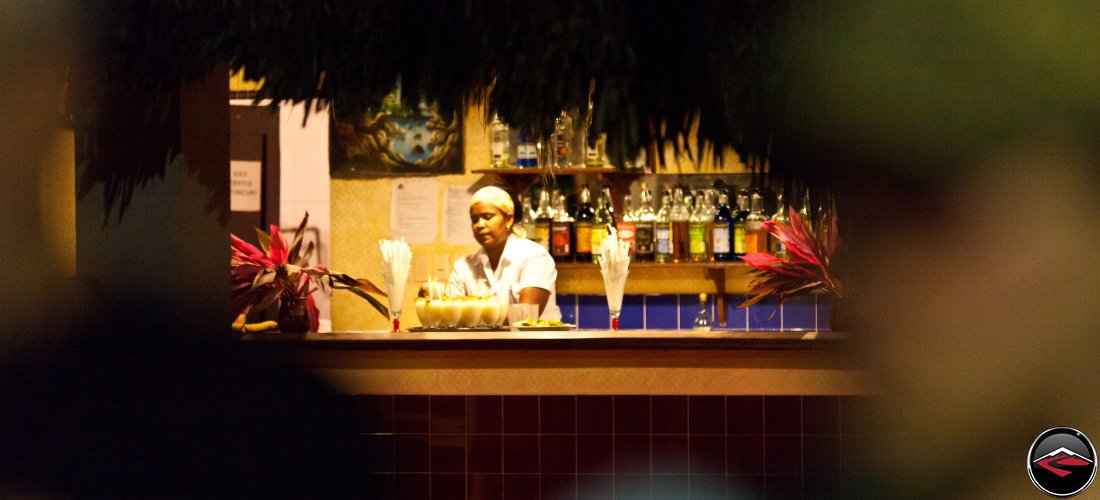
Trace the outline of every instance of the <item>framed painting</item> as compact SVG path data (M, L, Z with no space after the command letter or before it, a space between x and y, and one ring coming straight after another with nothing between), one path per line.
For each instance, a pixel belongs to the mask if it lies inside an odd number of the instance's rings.
M336 106L330 132L330 174L335 178L451 174L463 173L462 154L462 121L459 115L448 120L438 115L433 107L423 103L415 110L401 107L397 92L385 97L380 109L354 110L339 115L340 106Z

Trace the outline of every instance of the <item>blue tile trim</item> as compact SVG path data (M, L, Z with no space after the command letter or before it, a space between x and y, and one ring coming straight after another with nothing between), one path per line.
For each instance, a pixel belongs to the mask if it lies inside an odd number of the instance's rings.
M645 328L644 317L645 313L644 300L644 296L640 295L624 295L623 308L620 317L620 329L632 329L636 330Z
M783 331L812 331L816 330L816 303L817 295L813 294L809 295L801 295L789 298L782 306L782 327Z
M749 331L779 331L782 326L782 315L778 305L778 299L773 296L768 296L748 308L749 326Z
M692 330L694 320L699 310L699 298L697 294L679 295L680 306L679 311L679 325L681 330ZM714 301L712 295L708 294L706 298L706 308L712 325L717 321L714 312Z
M647 295L645 298L645 328L651 330L677 330L679 321L678 318L679 301L677 295Z
M569 294L570 295L557 295L556 300L562 315L562 321L569 324L577 324L577 296Z
M579 329L609 329L610 325L609 316L609 311L605 295L578 295L578 301L577 324Z
M748 296L740 294L728 294L726 302L726 307L727 323L724 327L717 324L717 316L715 316L713 328L726 331L748 331L748 308L740 309L737 306L747 300Z

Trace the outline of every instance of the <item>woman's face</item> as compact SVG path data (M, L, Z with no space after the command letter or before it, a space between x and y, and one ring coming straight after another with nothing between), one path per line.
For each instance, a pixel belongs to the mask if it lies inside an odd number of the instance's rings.
M473 235L482 247L490 248L505 244L510 232L513 216L506 214L496 207L482 202L478 202L471 205L470 210L470 217Z

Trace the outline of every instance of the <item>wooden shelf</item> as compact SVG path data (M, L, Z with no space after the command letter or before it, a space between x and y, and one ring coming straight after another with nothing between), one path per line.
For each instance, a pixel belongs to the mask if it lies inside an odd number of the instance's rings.
M622 208L622 194L628 190L631 183L646 172L639 170L623 170L613 167L572 167L568 168L505 168L473 169L470 173L495 175L515 193L525 192L539 176L548 175L597 175L603 182L607 184L613 193L612 200L613 209L619 213Z
M699 269L731 269L736 270L740 268L752 268L747 264L739 261L737 262L701 262L667 263L645 262L631 262L629 266L630 270L640 269L657 268L684 269L686 268ZM599 267L596 263L581 262L558 262L556 265L557 269L584 269L591 268L598 271Z

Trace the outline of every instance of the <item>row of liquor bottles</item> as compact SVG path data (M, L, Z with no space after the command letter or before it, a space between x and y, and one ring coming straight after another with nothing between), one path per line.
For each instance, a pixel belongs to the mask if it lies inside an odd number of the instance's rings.
M633 205L630 194L625 194L621 214L614 211L609 187L604 186L594 199L587 185L581 188L575 210L566 209L566 196L557 191L539 190L537 204L521 195L522 213L521 221L528 238L543 245L557 262L598 262L600 246L612 227L616 228L619 238L631 242L631 257L637 261L667 263L694 262L733 262L746 253L769 252L782 257L786 256L786 250L781 243L764 230L763 223L769 220L788 223L787 209L782 193L777 195L777 211L770 216L764 213L764 200L761 191L739 190L732 204L726 191L710 189L697 191L692 196L679 186L664 190L659 209L655 210L651 192L643 182L639 194L640 202L637 208ZM808 210L808 192L801 211Z

